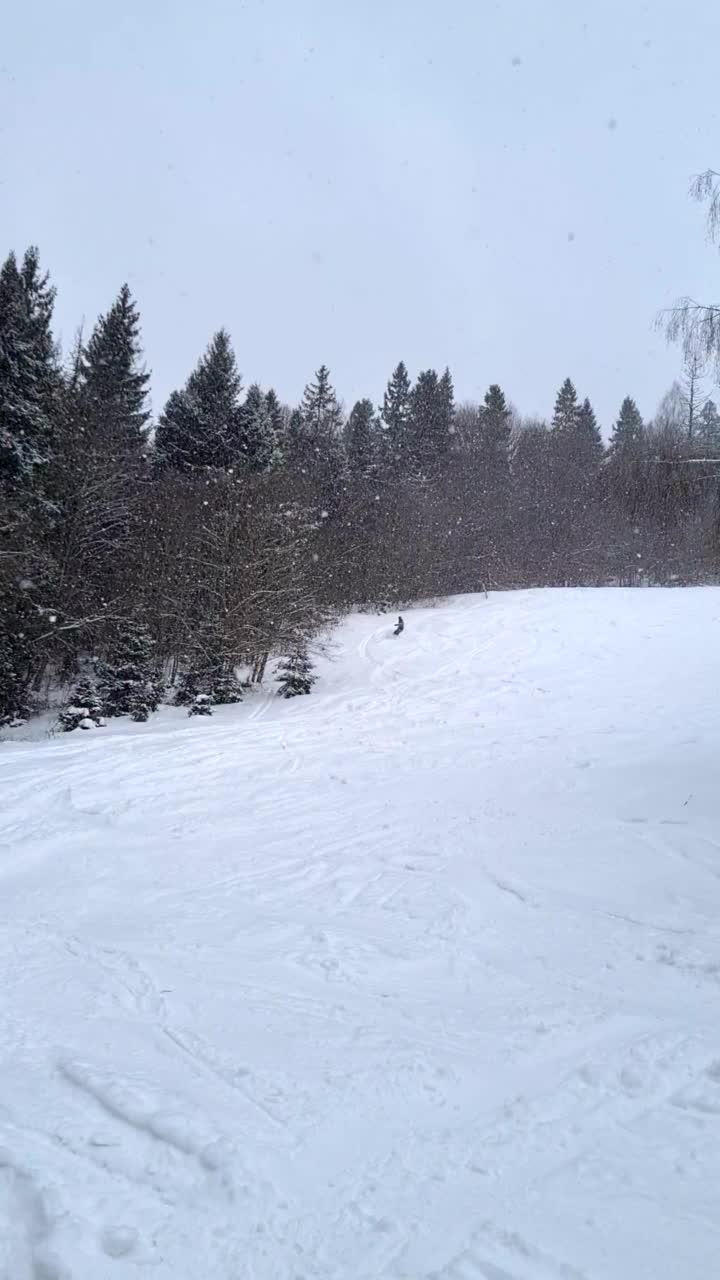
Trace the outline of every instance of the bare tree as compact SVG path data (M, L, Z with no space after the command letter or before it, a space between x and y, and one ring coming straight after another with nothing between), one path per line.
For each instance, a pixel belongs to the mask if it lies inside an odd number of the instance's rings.
M690 296L678 300L674 307L659 314L658 323L665 332L667 340L681 344L687 361L696 356L703 364L713 364L720 374L720 305L700 302ZM720 244L720 174L711 168L693 178L690 188L692 199L707 203L707 234L711 242Z

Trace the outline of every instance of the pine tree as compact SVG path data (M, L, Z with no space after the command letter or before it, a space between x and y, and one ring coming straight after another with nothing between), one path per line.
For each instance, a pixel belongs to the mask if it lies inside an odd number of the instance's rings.
M561 499L573 498L582 504L586 502L588 494L597 480L604 453L602 440L592 407L587 399L579 406L575 388L570 379L566 379L557 396L552 423L552 441L557 473L558 495Z
M213 681L211 693L212 700L215 705L231 705L242 701L242 685L235 675L234 670L227 664Z
M303 417L300 409L296 408L291 412L288 424L288 438L292 447L296 450L299 450L302 441L303 429Z
M47 542L53 519L53 507L48 501L48 475L56 428L57 397L60 379L51 326L54 292L40 271L37 250L27 250L20 269L12 253L0 269L0 545L0 723L15 724L29 713L28 687L39 652L32 649L32 641L44 628L43 607L55 550Z
M435 472L449 454L452 438L454 414L454 394L451 376L447 368L440 379L433 368L420 372L412 392L411 405L411 433L410 454L416 471L426 476Z
M291 452L314 488L320 508L334 514L341 500L342 477L345 463L341 431L343 419L342 410L331 382L328 368L323 365L316 373L314 381L306 385L297 420L293 415L290 426Z
M613 427L609 447L609 454L611 458L618 458L637 454L643 443L645 434L644 424L636 403L631 397L624 397L618 418Z
M183 471L199 468L218 467L241 464L243 459L242 436L239 408L241 381L229 336L225 330L218 330L183 389L172 393L159 420L155 438L155 451L159 461Z
M399 463L409 449L412 399L412 391L410 379L405 364L401 361L396 367L389 381L383 398L382 419L384 427L384 451L391 465Z
M450 438L454 433L454 417L455 413L454 398L454 388L450 369L446 367L439 381L438 388L438 449L440 453L447 452L450 446Z
M372 402L368 399L363 399L356 402L350 414L346 428L347 453L350 464L358 473L367 474L375 465L377 458L376 440L378 436L377 423Z
M265 401L270 417L277 447L281 452L283 439L286 429L286 411L283 410L276 392L272 388L265 394Z
M31 713L28 695L28 675L31 659L31 650L28 636L23 629L22 620L12 608L13 598L4 594L0 598L0 727L13 726L23 723Z
M478 450L481 461L481 468L487 476L490 483L505 484L509 475L511 430L510 423L510 414L504 393L497 384L492 384L485 395L484 402L479 414L478 433Z
M41 377L51 395L56 389L59 370L58 349L52 333L52 322L56 291L49 281L49 274L41 272L38 247L32 246L25 251L20 272L27 310L29 334L37 357L41 366Z
M280 664L277 680L280 686L277 695L286 698L309 694L316 677L312 674L313 666L304 643L299 642L289 657Z
M272 416L272 405L268 405L267 398L257 384L252 384L248 390L245 401L238 414L238 426L237 439L240 457L247 470L257 472L267 471L278 465L280 457L279 445Z
M212 708L213 702L211 696L203 693L195 695L188 709L188 716L194 716L199 715L208 716L212 716Z
M86 411L98 429L111 438L119 448L142 451L146 443L146 425L149 417L146 402L148 392L149 374L140 363L142 355L139 314L127 285L123 285L115 302L108 312L99 319L81 358L80 383Z
M607 472L610 488L616 507L624 516L634 520L638 517L645 495L646 481L644 462L644 449L647 433L636 402L630 397L624 397L618 418L613 427L608 452Z
M300 408L304 432L312 438L329 437L337 437L342 423L342 412L334 389L330 380L330 374L327 366L323 365L315 373L315 380L306 386Z
M104 715L111 717L128 715L135 721L144 721L159 707L163 692L163 681L157 668L155 656L155 645L146 627L142 623L128 622L124 630L117 638L108 659L96 661L96 673L98 680L98 694Z
M52 434L49 397L51 376L56 372L49 325L52 312L53 292L37 274L37 258L34 250L29 250L20 271L15 256L11 253L0 270L0 484L6 495L20 487L28 489L33 483L37 469L47 462Z
M585 398L577 413L577 420L576 429L579 448L584 454L591 465L594 463L599 465L604 455L604 448L600 431L597 424L596 416L589 399Z
M184 654L183 667L176 686L175 704L190 707L189 714L210 714L211 706L237 703L242 700L242 686L235 674L233 659L226 653L220 629L212 620L205 619L194 630L192 651Z
M101 702L95 682L88 676L82 676L75 685L68 704L58 716L59 725L65 733L80 728L85 730L105 724Z
M697 419L696 433L698 442L704 450L714 455L720 450L720 413L713 399L708 399L702 409Z
M576 391L574 385L570 379L566 378L557 395L552 422L552 429L555 434L568 433L574 433L578 420L579 408Z

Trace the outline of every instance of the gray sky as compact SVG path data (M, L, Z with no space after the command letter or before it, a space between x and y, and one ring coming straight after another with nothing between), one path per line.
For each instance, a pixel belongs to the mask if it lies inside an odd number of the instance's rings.
M496 380L523 412L550 413L557 386L567 374L593 401L606 431L628 392L648 415L679 368L679 355L651 330L655 311L684 292L718 300L720 261L705 239L702 210L686 196L690 174L719 163L720 3L703 0L305 0L6 0L0 50L0 255L36 241L58 287L57 325L66 346L82 317L89 326L127 278L140 304L155 410L186 377L215 328L230 328L245 381L259 380L295 403L313 370L324 360L348 406L360 394L379 399L391 368L403 357L413 375L422 367L451 365L458 398L479 396Z

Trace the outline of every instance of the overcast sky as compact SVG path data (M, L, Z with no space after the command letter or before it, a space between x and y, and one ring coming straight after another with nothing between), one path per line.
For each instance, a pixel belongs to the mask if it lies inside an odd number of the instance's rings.
M282 0L6 0L0 40L0 255L36 242L58 288L57 327L66 346L81 319L89 326L127 279L139 302L156 411L174 385L182 383L215 329L230 328L245 382L256 379L295 403L314 368L326 361L347 405L362 394L378 400L392 368L402 357L411 369L450 364L458 398L478 397L496 380L523 412L549 414L558 384L567 374L592 399L607 430L625 393L634 394L648 416L679 368L679 357L651 328L656 310L683 293L719 299L720 258L705 240L702 210L686 194L692 173L720 163L720 2L713 0Z

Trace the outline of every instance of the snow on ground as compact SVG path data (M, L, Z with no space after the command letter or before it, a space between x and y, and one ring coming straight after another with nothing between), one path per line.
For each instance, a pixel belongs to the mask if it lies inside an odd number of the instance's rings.
M465 598L407 613L405 633L395 639L390 618L355 617L343 627L312 696L287 703L261 695L204 721L167 709L145 727L125 725L0 748L0 966L0 1277L4 1280L402 1280L702 1280L720 1272L720 726L717 667L720 590L542 592Z

